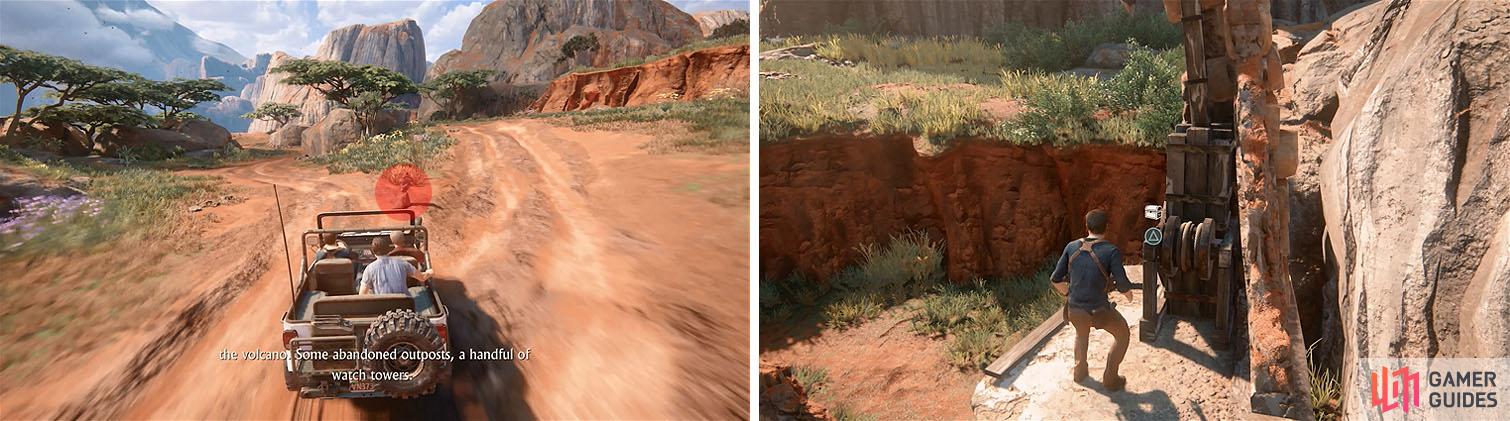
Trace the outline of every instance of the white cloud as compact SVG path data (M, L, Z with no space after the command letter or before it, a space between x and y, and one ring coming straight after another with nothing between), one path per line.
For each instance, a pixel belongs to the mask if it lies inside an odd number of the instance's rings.
M101 4L94 12L102 22L106 22L129 25L148 30L163 30L172 28L175 21L170 17L149 9L140 9L121 11L114 10Z
M479 14L486 5L482 2L474 2L469 4L458 6L452 9L429 26L425 30L427 60L434 61L441 55L450 50L460 48L463 37L472 20Z
M707 11L726 10L749 10L749 3L744 1L730 0L669 0L668 2L682 10L688 13L694 13Z
M123 31L104 24L86 7L75 2L62 3L54 1L0 1L0 42L16 48L33 50L73 58L91 64L115 67L139 72L162 69L146 69L155 59L152 51Z

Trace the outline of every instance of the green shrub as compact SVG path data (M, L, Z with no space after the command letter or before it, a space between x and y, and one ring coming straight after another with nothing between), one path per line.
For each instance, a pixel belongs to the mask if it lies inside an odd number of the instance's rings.
M884 300L879 294L872 292L848 292L843 294L824 308L823 313L824 320L823 324L827 327L838 330L843 330L860 324L867 320L879 316L884 309Z
M861 261L856 272L851 272L842 277L843 284L847 289L879 294L883 297L899 298L914 296L927 290L943 277L941 243L933 242L924 231L910 231L893 237L885 246L865 245L860 247Z
M1335 420L1340 418L1341 413L1336 401L1341 398L1341 385L1340 380L1336 373L1324 367L1319 363L1314 354L1315 348L1320 342L1319 340L1308 347L1307 352L1308 366L1311 376L1311 393L1310 397L1312 408L1317 420Z
M348 145L338 151L322 156L311 158L311 162L326 166L331 173L345 173L349 172L378 173L396 164L409 163L423 167L454 144L455 140L441 132L415 128L377 135Z
M1024 111L1001 125L1001 132L1011 141L1021 144L1049 143L1059 145L1071 145L1098 141L1149 147L1161 147L1167 135L1180 120L1183 106L1179 78L1184 63L1181 50L1171 50L1160 53L1135 45L1126 67L1109 80L1103 81L1095 78L1017 70L1001 71L1001 89L1009 95L1023 98Z
M1014 21L987 32L985 39L1003 44L1002 52L1006 64L1009 68L1053 72L1067 70L1082 65L1097 45L1104 43L1117 43L1131 41L1160 50L1175 48L1181 44L1182 33L1178 26L1168 22L1160 15L1128 15L1119 13L1109 16L1069 22L1057 30L1052 31L1030 27Z
M1003 133L1015 143L1024 144L1050 143L1063 145L1087 143L1097 139L1095 113L1104 102L1104 95L1094 78L1070 76L1057 76L1040 79L1052 82L1040 85L1030 91L1023 101L1024 110L1013 118L1002 123Z

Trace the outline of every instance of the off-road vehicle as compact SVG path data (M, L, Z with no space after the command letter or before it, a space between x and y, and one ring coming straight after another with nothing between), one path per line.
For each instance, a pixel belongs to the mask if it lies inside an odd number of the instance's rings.
M282 319L282 339L289 356L286 360L284 376L287 387L306 398L350 398L373 397L413 398L431 393L450 376L449 343L446 308L429 284L410 277L406 294L358 294L358 275L361 269L376 259L371 250L373 239L398 231L410 234L427 257L424 261L400 255L420 272L430 268L427 232L413 211L401 209L319 213L315 228L302 234L302 244L318 244L321 234L336 234L356 258L325 257L311 262L309 247L301 247L300 279L293 291L292 304ZM408 217L408 225L327 228L326 219L374 215L399 215ZM390 355L395 358L373 358L372 355ZM331 358L339 355L356 358Z

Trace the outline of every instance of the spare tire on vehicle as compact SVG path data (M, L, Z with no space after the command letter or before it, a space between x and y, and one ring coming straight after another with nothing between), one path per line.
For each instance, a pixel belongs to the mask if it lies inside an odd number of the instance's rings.
M446 359L431 358L425 359L404 357L405 353L415 354L420 353L438 354L448 352L445 342L430 322L410 309L389 310L366 330L365 340L366 350L373 352L392 352L396 354L394 359L364 359L364 370L371 372L395 372L410 373L407 379L377 381L377 389L392 397L408 399L432 393L437 385L450 376L450 361Z

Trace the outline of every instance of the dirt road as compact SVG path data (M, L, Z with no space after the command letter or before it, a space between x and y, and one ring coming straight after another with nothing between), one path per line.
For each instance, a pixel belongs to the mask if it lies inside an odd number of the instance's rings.
M204 322L149 370L123 368L72 404L76 414L138 418L508 418L736 418L747 414L748 284L748 155L650 154L638 146L653 139L648 135L605 132L579 132L533 121L507 120L443 127L457 141L448 158L431 170L435 206L426 215L438 291L450 309L453 349L529 349L528 361L459 362L452 382L430 397L413 400L300 400L282 384L281 361L221 361L220 351L281 350L279 318L289 305L289 288L280 239L268 231L273 199L266 183L279 184L292 256L297 263L300 231L310 228L317 212L374 208L372 175L335 175L288 158L204 171L246 188L249 201L209 210L221 222L207 234L247 239L222 242L233 250L211 255L257 254L265 263L228 299L212 302ZM210 271L226 263L204 260L178 272Z

